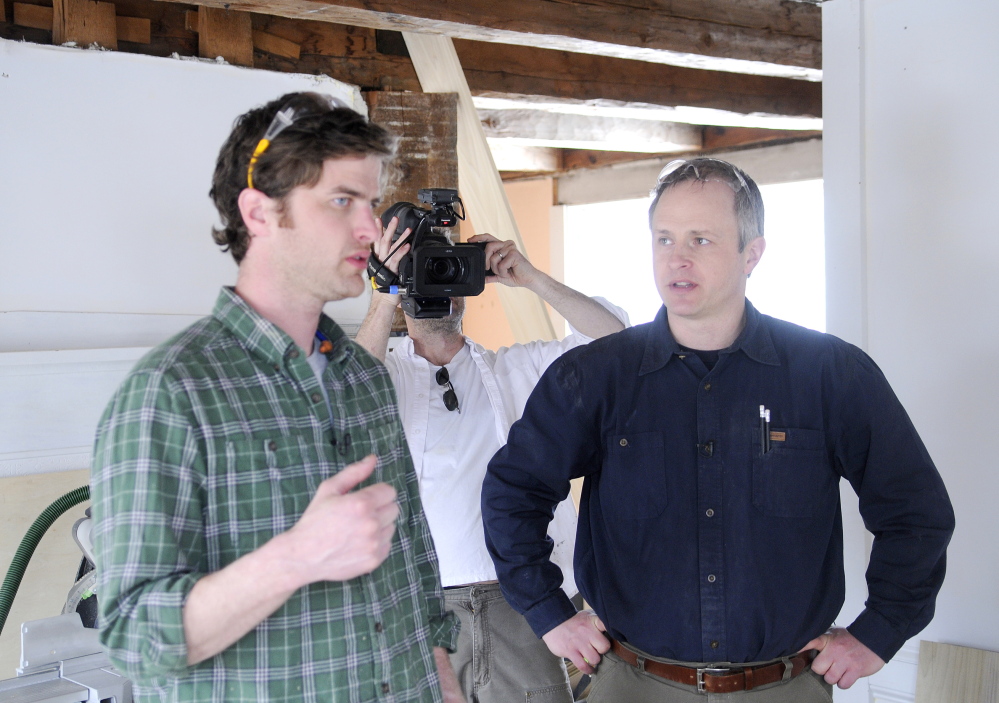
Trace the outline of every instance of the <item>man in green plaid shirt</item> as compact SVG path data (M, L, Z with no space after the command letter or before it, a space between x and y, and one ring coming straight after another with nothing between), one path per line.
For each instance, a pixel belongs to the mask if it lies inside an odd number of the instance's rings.
M213 236L240 264L236 287L222 289L212 314L149 353L132 371L108 405L97 431L92 481L101 637L113 661L132 680L137 701L459 701L460 692L446 656L457 635L456 620L443 606L436 558L387 372L321 312L325 302L361 294L370 243L382 233L372 211L381 193L383 167L394 153L393 140L383 128L312 93L289 94L240 117L219 156L211 192L224 224Z

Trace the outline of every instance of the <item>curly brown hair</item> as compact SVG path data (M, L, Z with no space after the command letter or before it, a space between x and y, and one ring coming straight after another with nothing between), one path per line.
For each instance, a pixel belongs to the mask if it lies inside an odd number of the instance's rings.
M379 156L387 166L395 156L396 138L381 126L367 121L365 117L349 108L334 106L326 96L309 92L289 93L236 118L232 131L219 153L209 194L219 213L222 227L212 229L212 238L240 264L246 253L250 238L238 206L238 196L248 185L248 168L255 149L279 111L291 106L295 112L292 124L283 129L256 161L253 168L253 187L276 200L282 209L286 196L297 186L313 186L320 180L325 160L349 157ZM383 179L388 177L388 170L383 168Z

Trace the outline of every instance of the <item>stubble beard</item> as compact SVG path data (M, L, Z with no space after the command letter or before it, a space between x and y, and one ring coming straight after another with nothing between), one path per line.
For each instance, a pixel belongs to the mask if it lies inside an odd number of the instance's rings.
M432 318L412 319L411 322L421 329L423 332L437 336L442 336L461 335L462 331L462 321L465 310L464 301L458 302L452 301L452 312L448 316L437 318Z

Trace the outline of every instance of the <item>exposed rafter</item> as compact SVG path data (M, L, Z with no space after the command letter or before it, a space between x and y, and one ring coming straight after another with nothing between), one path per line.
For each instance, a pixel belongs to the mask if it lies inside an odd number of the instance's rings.
M675 107L679 106L716 109L743 114L755 113L817 117L821 116L821 84L784 78L692 69L617 58L527 47L454 40L454 44L473 94L488 92L512 95L529 95L578 100L609 100Z
M463 0L459 2L426 2L422 0L204 0L198 4L305 19L311 19L371 28L446 35L452 38L526 46L696 68L812 80L821 79L821 44L819 11L815 6L783 0L677 0L670 2L644 2L640 0L590 0L586 2L558 0L508 0L500 4L490 0Z
M806 138L821 130L821 85L815 82L688 67L706 65L699 59L670 66L643 52L692 52L737 71L735 61L756 60L785 61L776 57L789 42L801 42L817 57L821 31L819 8L793 0L511 0L501 5L489 0L442 0L436 4L415 0L195 0L196 9L179 0L115 0L117 38L125 43L122 50L159 55L224 55L231 62L272 70L327 74L371 92L422 90L402 35L394 29L415 29L424 34L454 33L453 44L497 162L504 174L558 173L635 160L642 153L686 153ZM53 8L19 1L0 23L3 37L46 42L52 40ZM226 20L242 20L240 52L232 56L210 43L212 26L198 21L214 13ZM768 50L759 53L750 37L765 36Z
M474 99L475 106L481 111L512 110L534 110L599 118L629 119L647 121L657 121L697 125L759 129L813 131L822 129L822 117L794 116L760 113L744 114L712 108L699 108L684 106L675 107L617 101L604 99L586 100L563 99L541 96L514 96L479 92Z
M647 153L670 153L700 149L702 144L701 129L687 125L680 125L662 121L606 117L594 117L538 110L479 110L478 114L487 137L495 140L501 138L513 144L567 148L624 151Z

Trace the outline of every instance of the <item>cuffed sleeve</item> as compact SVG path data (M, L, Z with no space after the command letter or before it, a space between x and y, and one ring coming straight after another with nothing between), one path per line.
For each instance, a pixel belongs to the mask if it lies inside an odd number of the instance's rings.
M584 397L579 388L580 380L570 355L555 362L542 378L527 405L523 419L513 425L507 444L491 459L483 485L482 510L486 543L494 562L504 595L514 608L523 615L539 637L574 614L575 609L560 587L562 582L562 571L550 560L553 544L546 532L556 506L569 494L570 480L593 470L599 437L586 410L575 400Z
M95 553L99 578L100 637L113 662L132 680L143 682L159 677L177 675L187 667L187 651L183 623L183 605L200 575L190 555L204 554L201 492L196 478L193 432L182 400L166 390L167 382L157 374L141 373L130 376L110 403L101 422L96 442L92 478Z
M936 597L942 585L946 569L946 550L953 532L955 519L953 509L941 478L912 423L876 363L857 349L849 363L849 390L837 415L847 426L836 452L844 474L858 494L860 511L867 529L875 536L867 572L868 598L865 610L848 629L859 640L886 661L932 620Z

